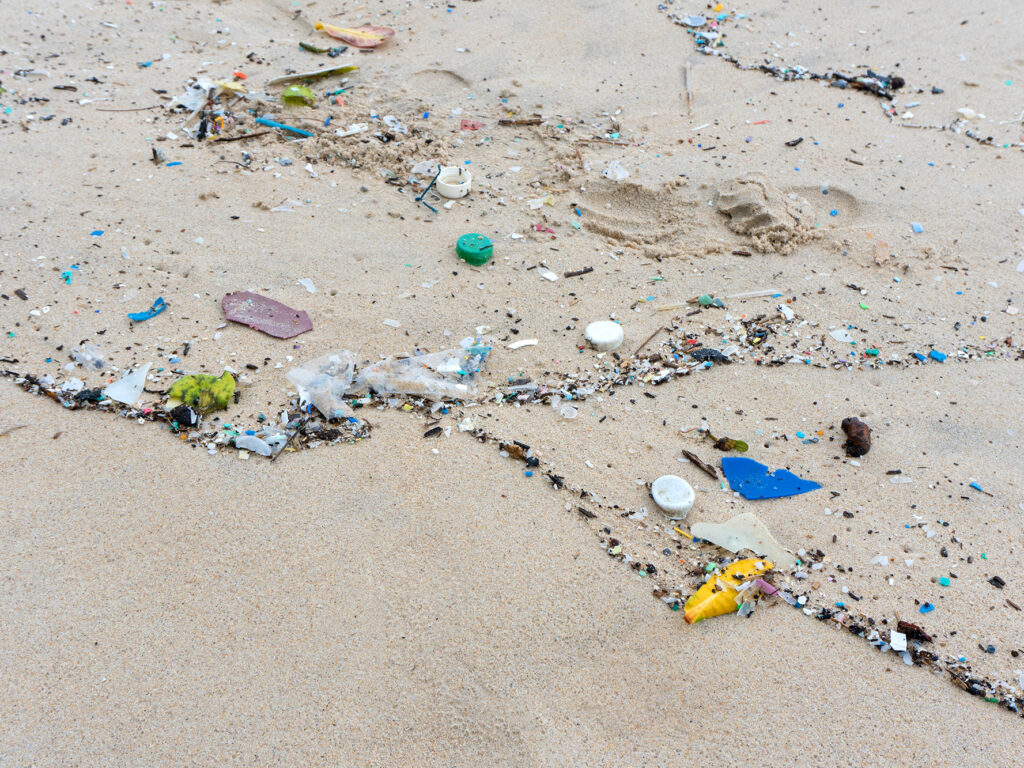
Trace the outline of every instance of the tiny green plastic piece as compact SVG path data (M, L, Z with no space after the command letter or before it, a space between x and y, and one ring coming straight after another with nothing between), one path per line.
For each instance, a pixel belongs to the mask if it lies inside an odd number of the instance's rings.
M478 266L485 264L491 259L493 252L493 245L490 239L479 233L470 233L462 235L458 240L456 246L456 252L459 258L471 265Z
M698 297L698 301L701 306L710 306L712 303L712 298L707 294L703 294Z
M235 380L229 372L225 371L220 378L211 375L203 374L195 374L182 377L168 390L168 397L179 400L184 404L194 408L203 413L223 409L227 407L233 395L235 387Z
M947 577L940 577L939 580L940 585L945 586L950 586L951 582L949 578Z

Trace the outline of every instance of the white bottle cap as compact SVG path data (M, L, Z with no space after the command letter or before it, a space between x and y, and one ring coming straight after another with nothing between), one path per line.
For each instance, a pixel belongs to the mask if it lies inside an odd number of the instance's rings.
M654 500L670 519L677 520L684 519L694 504L695 496L693 488L683 479L672 475L665 475L656 479L651 486L651 494Z
M472 178L468 170L455 166L442 167L433 187L440 196L451 199L456 199L464 197L470 193Z
M596 321L589 324L585 330L585 337L598 352L607 352L617 349L623 343L623 331L621 325L612 321Z

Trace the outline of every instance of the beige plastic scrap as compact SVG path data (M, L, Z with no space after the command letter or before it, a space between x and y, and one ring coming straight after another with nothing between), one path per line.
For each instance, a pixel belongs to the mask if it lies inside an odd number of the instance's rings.
M777 568L787 571L796 565L797 559L781 547L761 520L753 513L742 513L721 524L709 523L697 523L691 526L690 530L693 536L708 541L735 553L742 549L747 549L774 562Z

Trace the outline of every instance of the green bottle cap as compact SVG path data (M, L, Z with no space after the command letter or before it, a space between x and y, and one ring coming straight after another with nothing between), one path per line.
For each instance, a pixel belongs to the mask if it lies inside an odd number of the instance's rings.
M481 234L475 233L470 233L462 236L457 240L456 251L459 258L472 265L477 266L483 265L489 261L493 252L493 245L489 238Z

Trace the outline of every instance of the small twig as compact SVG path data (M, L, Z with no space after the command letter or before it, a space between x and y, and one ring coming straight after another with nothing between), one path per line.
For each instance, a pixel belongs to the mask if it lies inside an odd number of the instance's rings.
M585 167L583 159L579 149L577 146L572 147L575 151L580 165L580 169L585 171Z
M692 110L693 98L691 84L691 64L688 59L684 64L684 83L686 98L687 112L688 116L692 116Z
M587 274L594 271L593 267L588 266L579 270L565 272L563 276L567 278L575 277Z
M261 131L256 133L237 135L239 136L227 137L215 137L211 139L211 141L220 142L228 142L249 139L273 133L273 131Z
M95 111L108 112L125 112L144 111L154 109L163 106L162 104L161 104L151 106L134 108L96 108Z
M632 356L635 357L643 350L643 348L655 338L657 334L664 330L664 327L659 326L635 351Z
M27 427L28 425L23 424L14 426L0 432L0 438L20 429Z
M618 142L604 139L592 138L590 139L578 139L576 143L597 143L618 146L631 146L630 142Z
M294 439L304 428L310 417L306 416L303 420L289 436L285 443L279 451L270 458L272 462L287 449Z
M497 121L499 125L513 126L517 126L540 125L543 121L541 117L529 117L527 118L501 118Z

